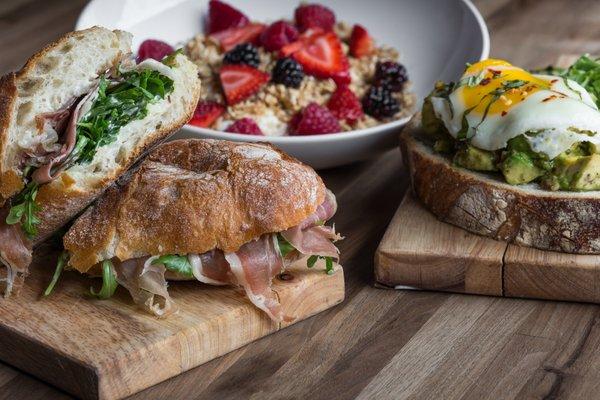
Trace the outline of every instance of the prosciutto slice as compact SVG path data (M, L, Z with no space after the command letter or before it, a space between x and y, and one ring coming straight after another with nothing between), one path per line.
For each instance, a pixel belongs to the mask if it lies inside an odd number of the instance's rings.
M32 180L39 184L43 184L48 183L55 179L58 175L66 166L66 162L76 145L76 133L77 123L80 117L82 106L88 102L97 91L98 87L96 84L96 87L79 101L71 113L70 109L58 111L56 114L49 114L53 120L62 121L55 127L63 129L56 129L56 132L62 132L61 138L62 144L60 148L54 152L46 156L42 165L35 170L32 175ZM69 115L68 124L63 123Z
M327 189L325 200L317 209L313 214L308 217L298 225L280 233L299 253L306 255L315 255L339 258L339 251L333 242L342 239L336 232L334 228L327 226L323 226L324 222L331 218L335 213L337 209L337 203L334 194Z
M276 293L271 288L272 279L282 271L283 267L283 261L278 249L277 239L275 235L263 235L258 239L248 243L243 246L235 253L225 253L225 258L228 262L232 271L236 278L238 284L244 288L247 295L254 305L261 309L273 320L278 322L283 320L283 312Z
M19 224L12 225L6 224L6 218L9 212L9 208L5 207L0 210L0 282L4 288L4 297L9 297L13 290L18 291L25 277L28 273L28 267L31 262L32 256L32 245L30 240L26 238Z
M166 270L164 266L159 264L151 264L156 257L138 258L121 262L113 261L115 275L118 283L129 291L135 303L149 312L158 317L164 317L175 311L175 306L169 295L167 288L167 283L164 275Z

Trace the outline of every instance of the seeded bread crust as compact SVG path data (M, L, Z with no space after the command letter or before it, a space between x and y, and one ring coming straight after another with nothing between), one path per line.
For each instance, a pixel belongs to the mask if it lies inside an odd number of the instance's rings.
M294 226L316 211L325 198L325 186L314 170L268 144L237 143L224 141L190 139L171 142L157 147L138 168L111 188L75 222L64 238L64 247L70 254L70 266L84 273L100 261L116 257L122 260L152 255L202 253L215 249L231 252L238 250L242 245L267 233L279 232Z
M534 184L516 186L507 184L500 175L479 173L452 165L451 159L433 151L432 142L421 128L421 116L418 112L402 132L400 141L404 162L410 173L413 190L424 206L441 220L480 235L538 249L580 254L600 254L600 192L554 192L545 190Z

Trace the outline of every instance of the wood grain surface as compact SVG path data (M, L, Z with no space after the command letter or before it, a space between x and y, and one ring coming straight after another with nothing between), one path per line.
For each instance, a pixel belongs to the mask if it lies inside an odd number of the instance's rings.
M346 301L334 308L137 394L131 399L348 399L357 398L406 399L588 399L600 396L600 306L595 305L428 292L381 290L373 287L373 254L407 187L407 180L397 151L392 151L373 161L324 172L325 181L338 197L341 209L335 218L336 226L347 238L341 245L346 284ZM586 52L600 54L600 2L593 0L475 0L490 28L492 56L509 59L519 66L536 67L548 65L561 54ZM27 56L61 33L70 30L84 2L80 0L1 0L0 5L0 42L2 49L0 72L19 66ZM70 399L68 395L10 366L0 364L0 399Z

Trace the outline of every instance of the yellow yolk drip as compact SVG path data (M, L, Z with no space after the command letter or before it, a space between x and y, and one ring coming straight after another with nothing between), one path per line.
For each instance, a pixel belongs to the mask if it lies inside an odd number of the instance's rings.
M551 86L550 82L536 77L521 68L515 67L503 60L487 59L469 66L463 76L463 81L470 77L477 77L482 73L483 78L478 84L471 86L465 84L458 88L458 94L466 109L472 109L471 113L484 114L487 107L489 115L498 114L505 115L514 106L525 100L527 96L541 90L549 90ZM523 81L522 86L515 81ZM519 87L510 88L511 85Z

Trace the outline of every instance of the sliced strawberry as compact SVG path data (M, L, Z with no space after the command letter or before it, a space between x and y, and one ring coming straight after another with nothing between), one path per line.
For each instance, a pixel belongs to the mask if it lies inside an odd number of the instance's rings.
M189 123L189 124L200 127L210 127L214 122L217 118L223 114L226 108L225 106L217 102L213 101L200 101L197 106L193 116Z
M243 43L257 43L258 39L265 28L264 24L254 23L238 28L232 28L212 34L211 37L220 43L224 51L229 51L237 45Z
M374 43L372 38L368 32L362 25L356 24L353 28L350 40L350 54L354 57L359 58L368 55L372 53L374 49Z
M332 78L340 83L349 83L350 77L348 70L349 66L348 61L342 50L341 43L336 35L332 32L313 34L310 37L299 39L303 43L298 50L292 51L292 57L298 61L303 66L305 73L312 75L318 78ZM284 51L290 51L285 48L292 45L284 46Z
M212 34L223 30L242 27L248 25L250 21L242 12L226 3L218 0L211 0L209 4L209 9L207 25L207 33Z
M263 72L257 69L244 65L224 65L220 71L220 79L225 96L229 105L237 103L249 97L257 92L270 78L269 74Z

